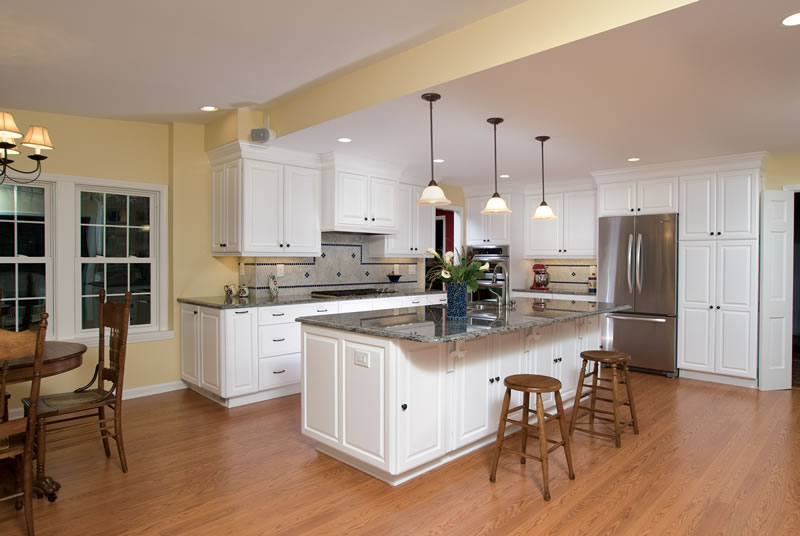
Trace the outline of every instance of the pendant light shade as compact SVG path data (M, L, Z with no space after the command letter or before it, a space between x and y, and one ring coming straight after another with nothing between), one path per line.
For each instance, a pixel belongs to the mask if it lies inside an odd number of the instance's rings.
M434 179L434 167L433 136L433 116L432 111L434 102L438 101L442 96L436 93L425 93L420 97L429 103L430 133L430 145L431 179L427 186L423 191L420 197L415 204L422 206L443 206L450 205L451 201L446 197L443 190L438 185Z
M480 213L490 215L503 214L510 214L512 211L508 207L506 203L497 191L497 125L505 121L501 118L495 118L487 118L487 122L493 125L494 139L494 185L495 189L494 193L487 202L486 206Z
M544 143L551 138L548 136L537 136L535 139L541 143L541 151L542 197L543 198L541 204L537 208L534 214L530 219L533 220L552 220L557 219L557 216L545 201L544 180Z

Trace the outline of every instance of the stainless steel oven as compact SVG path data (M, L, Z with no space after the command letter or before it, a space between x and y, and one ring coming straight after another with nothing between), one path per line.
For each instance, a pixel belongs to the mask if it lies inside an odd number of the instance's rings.
M510 262L509 250L508 246L482 246L469 248L469 250L474 256L474 260L478 261L482 263L489 262L489 270L484 273L483 279L478 281L479 289L471 295L472 301L496 299L497 297L502 295L502 286L508 274L503 271L497 274L497 285L501 288L491 288L493 274L497 264L502 262L507 270L509 266Z

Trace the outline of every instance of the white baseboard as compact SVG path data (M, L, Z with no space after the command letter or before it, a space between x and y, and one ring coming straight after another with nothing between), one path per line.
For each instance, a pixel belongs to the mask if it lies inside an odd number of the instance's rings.
M753 379L743 378L703 372L681 369L679 375L680 378L698 380L735 386L755 389L758 387L757 380Z
M261 391L247 395L243 395L226 399L215 394L211 393L200 387L192 384L187 384L187 387L197 393L219 404L228 408L233 408L245 405L300 393L300 384L296 383L272 389Z

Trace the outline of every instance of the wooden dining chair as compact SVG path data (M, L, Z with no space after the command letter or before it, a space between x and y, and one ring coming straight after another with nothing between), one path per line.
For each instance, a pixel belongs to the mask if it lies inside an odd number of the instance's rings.
M119 454L122 471L127 473L127 468L122 429L122 405L123 385L131 296L130 292L126 293L122 304L105 300L105 291L100 291L98 363L93 377L88 384L72 392L41 396L38 402L37 447L37 479L44 479L47 450L63 448L88 441L96 440L98 426L106 456L110 457L109 439L115 440ZM108 349L108 362L106 362L106 328L109 328ZM24 400L25 407L31 407L32 403ZM106 408L112 411L111 416L107 418ZM55 501L55 493L48 497L51 501ZM110 382L110 388L106 389L106 382Z
M39 399L41 373L48 314L42 312L37 330L29 330L17 333L0 330L0 394L5 392L9 364L11 360L33 356L33 373L29 400L33 402L32 408L25 417L12 420L4 418L0 425L0 459L14 458L16 466L16 482L15 493L0 498L0 500L16 499L17 510L24 506L25 523L28 536L34 536L34 529L32 505L33 483L32 479L33 467L34 443L37 421L36 403ZM5 397L0 397L3 413L7 410Z

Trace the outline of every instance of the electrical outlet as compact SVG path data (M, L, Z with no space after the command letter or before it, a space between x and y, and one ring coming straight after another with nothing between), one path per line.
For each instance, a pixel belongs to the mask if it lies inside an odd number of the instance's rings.
M393 273L398 274L400 273L399 264L394 264L393 267Z
M239 275L242 277L246 276L245 275L245 263L241 262L239 264Z
M284 264L277 264L277 274L275 275L279 276L277 277L284 276Z
M415 275L417 272L417 265L415 264L410 264L412 265L408 265L408 273L411 275Z

